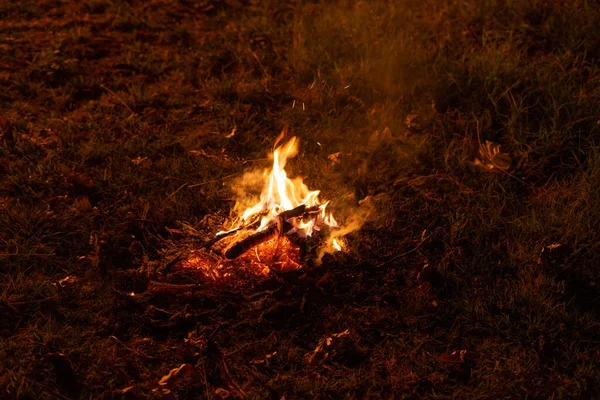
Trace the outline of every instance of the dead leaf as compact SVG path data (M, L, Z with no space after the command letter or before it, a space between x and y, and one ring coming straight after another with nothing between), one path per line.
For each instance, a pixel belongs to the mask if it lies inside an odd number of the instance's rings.
M80 211L89 211L93 208L87 196L84 195L79 197L74 200L72 207L77 210Z
M406 117L404 122L406 127L410 129L410 128L414 128L416 127L416 123L415 123L418 116L417 114L408 114Z
M415 296L418 298L422 299L426 299L432 297L436 295L436 292L432 285L430 281L426 281L421 284L415 289Z
M390 129L386 126L382 132L381 133L377 130L371 134L370 138L369 136L368 146L372 148L378 147L381 144L389 142L393 140L392 134Z
M555 243L549 245L542 248L540 260L544 265L558 265L562 264L573 254L573 250L571 246L567 244Z
M335 354L337 347L341 346L345 339L351 334L347 328L345 331L335 334L320 341L315 350L305 355L306 360L309 365L317 365L321 364L331 356Z
M440 355L439 360L441 363L446 364L459 364L464 363L467 350L460 350L456 351L453 351L453 352L449 354L445 352Z
M226 138L230 138L234 136L236 132L237 128L238 127L234 127L231 132L230 134L229 132L229 134L224 137Z
M478 156L474 158L472 165L489 172L494 172L505 171L509 169L512 163L512 159L508 153L502 153L500 150L501 145L490 141L486 140L485 145L480 145L478 151Z
M65 287L67 287L75 283L78 279L77 277L73 276L68 276L64 278L59 280L58 282L54 284L55 286L57 285L64 288Z
M334 164L338 163L340 162L339 157L341 153L342 152L339 152L328 155L328 159Z
M77 173L69 168L65 168L63 171L63 175L64 175L67 182L77 187L81 187L86 189L90 189L94 187L94 183L91 178L84 174Z
M172 369L169 373L161 378L158 383L161 387L171 389L181 382L189 378L190 378L192 370L192 364L182 364L177 368Z
M151 160L147 157L139 157L139 156L134 159L131 160L132 163L139 166L146 168L150 167L153 164Z
M215 391L215 395L222 399L226 399L230 397L230 392L227 390L223 388L217 388Z
M122 389L119 389L115 390L115 392L120 394L124 394L128 392L134 388L136 386L132 385Z
M0 132L4 132L4 131L8 130L9 123L7 119L4 117L0 115Z
M268 362L268 360L275 356L277 353L277 351L274 352L266 355L265 356L265 357L257 359L251 360L250 363L255 365L258 364L262 364Z

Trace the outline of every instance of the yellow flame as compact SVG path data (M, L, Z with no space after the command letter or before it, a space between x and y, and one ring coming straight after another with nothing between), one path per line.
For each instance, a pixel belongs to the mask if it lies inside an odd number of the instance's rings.
M293 158L298 152L298 141L296 137L292 137L287 143L276 148L273 154L273 166L271 170L264 173L267 177L259 202L244 211L241 219L246 221L255 215L265 213L258 230L262 230L283 211L290 210L302 205L309 207L319 206L321 217L324 224L331 226L338 226L332 215L325 212L327 203L320 204L318 197L320 190L310 191L301 178L289 179L284 169L289 158ZM314 220L307 221L296 221L294 228L300 233L310 236L317 227Z
M343 249L342 245L339 243L337 239L333 239L332 244L334 248L338 251L342 251Z

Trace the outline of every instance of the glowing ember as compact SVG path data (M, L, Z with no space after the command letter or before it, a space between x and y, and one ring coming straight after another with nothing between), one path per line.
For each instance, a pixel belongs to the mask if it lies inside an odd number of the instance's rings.
M298 141L294 136L286 143L276 148L273 153L273 166L261 176L250 173L244 176L244 184L257 183L262 189L259 199L248 207L240 207L238 216L227 230L218 232L214 238L206 244L204 248L210 248L220 242L218 252L198 251L194 252L176 265L185 273L189 271L199 272L202 277L210 280L234 284L251 281L246 278L261 276L265 277L302 268L306 250L310 249L316 263L320 263L325 253L348 251L344 236L360 228L366 219L372 208L366 198L355 211L346 216L344 227L339 227L332 214L326 211L328 202L321 202L318 197L320 192L316 190L309 190L301 178L289 179L284 169L288 159L294 157L298 151ZM241 185L240 194L246 195L245 186Z

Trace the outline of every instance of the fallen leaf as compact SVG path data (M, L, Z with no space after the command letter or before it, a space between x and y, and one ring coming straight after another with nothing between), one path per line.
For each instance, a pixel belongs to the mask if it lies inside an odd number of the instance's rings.
M340 347L345 339L351 334L347 328L345 331L338 333L324 339L322 339L316 347L315 350L305 355L306 360L309 365L317 365L321 364L331 356L335 354L337 347Z
M147 168L151 166L152 164L152 160L151 160L147 157L139 157L139 156L134 159L131 160L132 163L139 166Z
M277 351L274 352L269 354L262 358L256 359L250 361L250 364L255 364L253 365L266 363L266 362L277 354Z
M73 204L73 208L79 211L89 211L93 208L87 196L84 195L79 197L74 200Z
M74 283L78 280L78 278L74 276L68 276L64 278L59 280L55 285L57 285L63 288L73 284Z
M161 386L165 388L172 388L181 382L187 379L191 376L192 368L192 364L182 364L178 367L173 369L166 375L161 378L158 383Z
M118 389L114 391L120 394L124 394L128 392L134 388L136 386L132 385L122 389Z
M417 114L408 114L406 117L404 122L406 127L410 129L416 127L416 125L415 123L418 116Z
M340 162L339 157L341 153L342 152L339 152L328 155L328 159L334 164L338 163Z
M223 388L217 388L215 391L215 395L222 399L226 399L230 397L230 392L227 390Z
M501 145L490 141L486 140L485 145L480 145L478 151L478 156L474 158L472 165L489 172L505 171L509 169L512 163L512 159L508 153L502 153L500 150Z
M378 147L380 145L384 143L389 142L393 139L391 131L388 127L385 127L383 131L381 133L377 130L371 134L370 138L369 136L368 146L372 148Z
M63 171L63 175L64 175L67 182L74 186L83 188L90 189L94 187L94 183L91 178L84 174L77 173L69 168L65 168Z
M458 351L453 351L453 352L449 354L445 352L440 355L439 360L441 363L446 364L460 364L464 362L465 360L465 356L467 352L467 350L460 350Z
M4 117L0 115L0 132L2 132L8 130L9 123L8 120Z
M238 127L234 127L231 132L230 134L229 132L229 134L224 137L226 138L230 138L234 136L236 132L237 128Z
M573 248L568 244L554 243L549 245L542 248L540 260L542 261L544 265L558 265L562 264L570 257L573 252Z

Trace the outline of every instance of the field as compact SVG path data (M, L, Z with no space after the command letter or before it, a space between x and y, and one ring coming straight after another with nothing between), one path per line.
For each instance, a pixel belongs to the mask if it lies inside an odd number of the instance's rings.
M460 398L598 398L600 391L600 237L600 5L597 1L501 0L306 1L246 0L196 1L43 0L0 2L0 398L14 399L117 398L215 399ZM290 176L301 176L311 189L318 189L342 222L365 197L375 206L361 229L347 235L348 252L326 256L320 266L310 262L299 272L261 277L238 274L225 281L178 276L171 267L212 238L231 219L244 172L269 168L269 154L282 129L301 140L299 153L286 167Z

